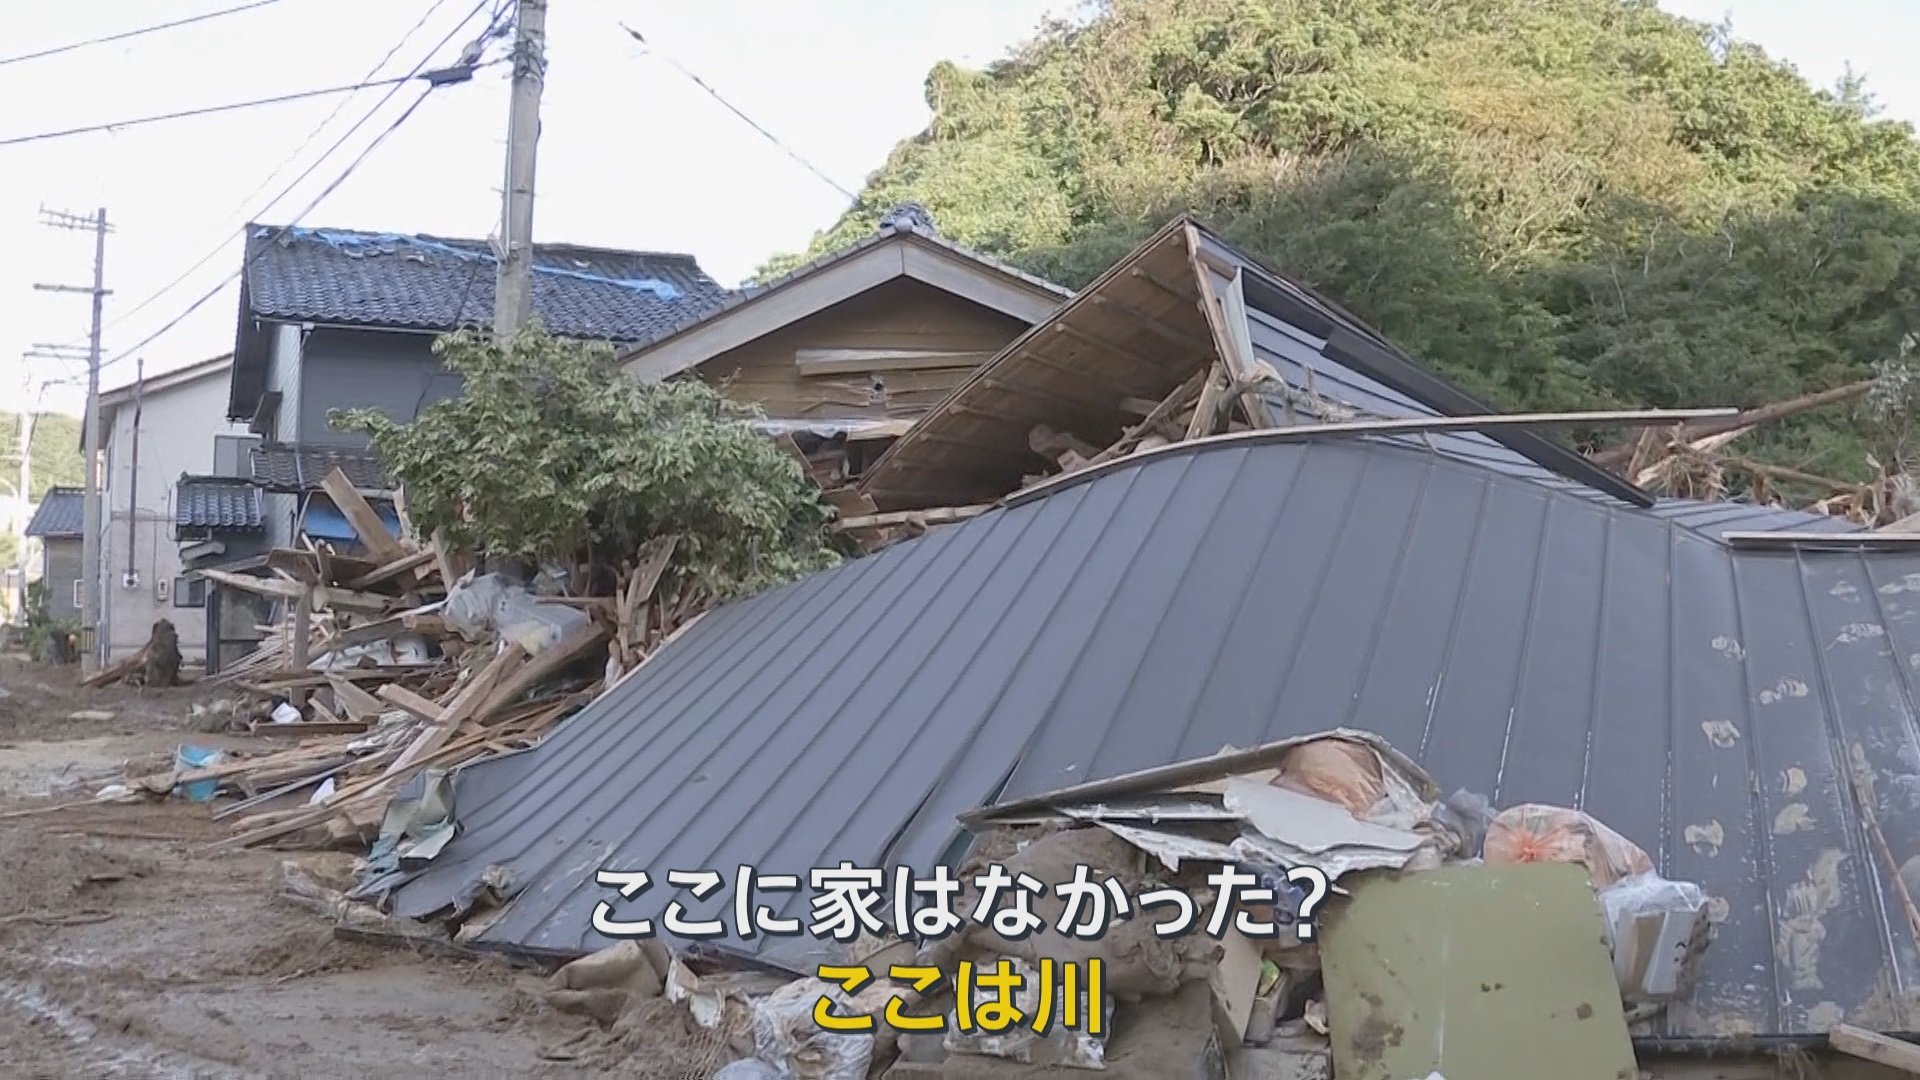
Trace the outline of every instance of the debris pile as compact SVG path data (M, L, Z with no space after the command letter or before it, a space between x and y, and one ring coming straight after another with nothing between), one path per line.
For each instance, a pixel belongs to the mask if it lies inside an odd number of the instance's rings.
M214 678L244 694L243 703L196 717L196 725L212 731L233 726L298 745L256 754L184 746L170 771L127 779L132 789L206 802L226 792L240 797L214 814L232 820L235 834L226 844L368 844L378 834L389 801L422 773L442 774L477 760L527 746L635 667L697 614L704 601L699 590L661 587L678 540L670 535L649 542L626 564L595 576L582 568L461 572L465 560L440 541L390 533L367 501L336 468L325 486L358 534L366 554L346 556L324 545L276 549L265 558L265 577L213 569L199 571L218 586L269 596L284 612L253 652ZM579 596L593 576L607 595Z
M1133 1076L1335 1076L1344 1080L1520 1074L1613 1077L1635 1071L1630 1031L1685 993L1713 931L1700 888L1660 878L1645 852L1586 813L1535 804L1500 811L1465 790L1447 797L1420 767L1370 732L1343 729L1181 763L980 809L960 818L974 840L945 911L973 914L946 933L846 941L840 968L785 981L764 972L694 974L689 958L626 941L560 969L552 1003L616 1026L634 1003L583 989L620 968L620 995L680 1002L690 1023L724 1043L738 1074L835 1079L982 1076L1020 1067L1061 1066ZM1055 1018L990 1030L966 1023L960 970L1010 972L1018 978L997 988L1019 1016ZM872 1019L865 1031L827 1030L821 1014ZM835 984L828 972L859 969L876 973L865 985ZM903 1030L897 1016L943 1017L939 1030ZM1008 899L1021 883L1044 883L1028 903ZM899 976L908 969L942 973L922 986ZM1511 1037L1522 1029L1542 1034L1538 1045ZM994 996L978 981L972 1001ZM1100 973L1076 982L1065 970Z

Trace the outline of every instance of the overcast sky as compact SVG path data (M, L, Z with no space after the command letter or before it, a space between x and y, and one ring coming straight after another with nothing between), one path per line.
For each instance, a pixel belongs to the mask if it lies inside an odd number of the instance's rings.
M732 285L773 253L797 249L837 216L846 199L624 33L625 21L846 188L856 190L896 142L925 126L924 74L940 58L977 66L998 58L1066 0L706 0L552 0L535 229L539 240L692 252L715 278ZM41 206L87 212L105 205L115 226L107 251L107 388L133 380L133 346L178 318L176 326L137 350L151 375L230 350L238 301L231 285L183 319L181 313L238 269L242 221L284 222L304 208L419 91L406 86L338 152L276 204L267 205L387 91L370 89L348 99L330 125L276 175L340 101L339 97L0 148L0 402L16 402L26 379L48 384L44 406L78 413L85 365L20 358L34 342L85 344L86 297L33 291L36 280L83 284L90 276L91 236L40 226ZM381 74L407 72L481 0L291 0L175 30L16 64L6 57L239 4L243 0L88 0L83 3L15 5L0 51L0 138L361 81L387 51L406 39ZM473 83L441 89L303 220L303 224L481 237L496 229L506 113L506 67L491 67ZM1888 114L1920 123L1920 80L1909 0L1662 0L1668 10L1712 22L1730 13L1736 34L1795 64L1815 84L1832 85L1848 67L1865 74ZM451 60L468 32L437 55Z

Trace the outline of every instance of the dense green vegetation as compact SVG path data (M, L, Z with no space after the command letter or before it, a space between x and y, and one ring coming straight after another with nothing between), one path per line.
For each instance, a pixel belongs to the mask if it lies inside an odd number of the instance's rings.
M57 413L41 413L34 421L30 447L32 469L31 500L37 503L50 486L77 486L82 483L80 422L78 418ZM0 492L10 496L18 475L17 449L18 445L20 414L0 411Z
M816 239L808 257L865 235L889 206L910 197L928 206L943 233L1071 285L1082 284L1177 210L1189 209L1255 254L1333 294L1446 375L1507 407L1753 405L1857 379L1901 355L1904 336L1920 329L1920 145L1907 125L1880 120L1858 82L1823 91L1723 29L1674 18L1642 0L1110 0L1077 24L1051 26L986 73L940 65L927 77L930 129L897 147L842 221ZM1865 476L1867 453L1882 449L1867 415L1842 408L1770 432L1746 450L1826 474Z
M838 561L827 530L832 513L795 458L749 424L755 415L697 379L645 384L622 376L611 346L553 338L535 324L505 343L467 332L440 337L434 347L449 369L463 376L464 394L429 406L410 424L397 423L375 408L330 414L337 428L364 431L406 489L410 515L424 534L440 529L456 547L497 557L523 557L607 569L618 566L656 536L677 535L670 575L709 598L728 598L780 583Z

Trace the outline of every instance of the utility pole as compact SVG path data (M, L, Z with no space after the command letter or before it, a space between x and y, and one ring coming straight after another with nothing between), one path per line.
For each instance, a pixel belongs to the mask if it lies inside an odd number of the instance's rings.
M134 388L128 492L128 513L126 534L127 550L124 583L127 588L135 588L138 508L138 472L144 384L144 358L137 358ZM113 628L109 626L109 635Z
M547 0L518 0L505 180L493 328L497 339L512 338L530 313L536 151L539 132L539 111L547 63L544 32Z
M100 579L102 574L100 485L98 476L99 430L99 381L104 298L108 293L104 286L104 258L105 240L110 228L104 206L90 216L41 209L42 223L55 228L93 231L95 239L92 287L65 285L35 284L36 290L91 294L91 317L88 353L88 388L83 422L83 511L82 572L84 576L81 639L83 673L91 674L97 666L98 657L95 639L100 599Z

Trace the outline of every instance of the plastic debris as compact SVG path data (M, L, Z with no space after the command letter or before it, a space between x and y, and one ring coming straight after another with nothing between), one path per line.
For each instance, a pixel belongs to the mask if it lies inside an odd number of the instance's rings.
M1488 864L1513 864L1535 862L1565 862L1585 866L1594 889L1604 889L1623 878L1653 871L1652 861L1643 850L1595 818L1580 811L1540 804L1523 804L1496 814L1487 832L1482 854Z
M1670 881L1650 871L1622 879L1597 894L1605 914L1609 943L1624 1002L1632 1003L1673 999L1687 990L1698 967L1697 959L1711 941L1712 931L1706 894L1694 883Z

